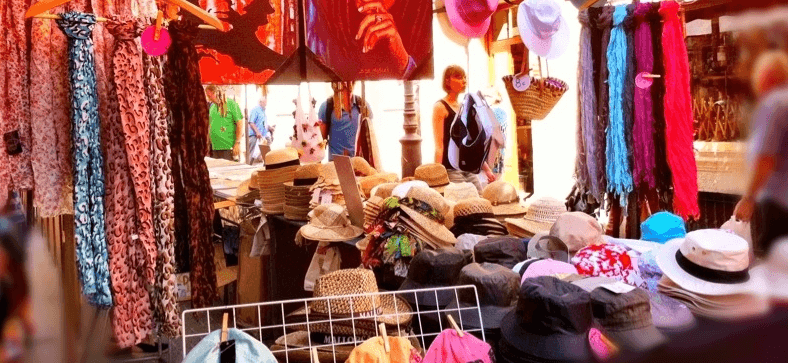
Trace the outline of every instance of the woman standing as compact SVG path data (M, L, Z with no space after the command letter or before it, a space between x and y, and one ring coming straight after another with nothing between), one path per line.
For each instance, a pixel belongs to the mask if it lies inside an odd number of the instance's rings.
M433 132L435 143L435 163L440 163L447 169L450 181L455 183L468 182L472 183L481 193L482 187L478 175L472 173L454 169L449 161L448 152L451 125L455 118L460 107L459 96L465 90L467 83L465 71L459 66L455 65L451 65L445 69L443 76L442 86L447 95L436 103L433 110ZM487 178L488 182L492 182L496 180L495 176L486 161L481 167Z
M237 102L232 99L227 99L225 94L216 85L209 85L206 89L206 94L210 103L209 115L210 121L210 131L211 157L215 158L224 159L232 161L234 158L239 156L242 130L243 128L238 123L243 120L243 115Z

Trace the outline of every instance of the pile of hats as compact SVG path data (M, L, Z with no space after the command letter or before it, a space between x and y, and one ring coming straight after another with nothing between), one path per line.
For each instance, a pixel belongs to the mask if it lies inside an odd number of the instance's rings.
M490 201L493 210L494 218L503 223L506 219L511 218L517 219L523 217L526 213L526 209L521 205L519 196L516 189L510 184L504 181L499 180L487 185L482 192L482 197Z
M770 309L766 293L767 286L760 266L750 270L750 247L746 240L732 233L723 230L707 229L688 232L684 238L674 239L661 248L657 256L657 264L664 274L658 285L659 292L685 303L694 313L708 317L725 319L730 318L749 317L766 313Z
M485 236L501 236L509 234L506 227L494 218L493 207L488 199L478 198L470 198L459 201L453 208L453 225L450 231L456 236L468 233Z
M444 193L444 189L448 186L450 182L446 168L442 164L434 163L424 164L417 167L414 172L414 179L426 182L428 186L442 194Z
M334 162L330 162L326 164L322 164L321 170L317 180L310 188L310 190L313 194L317 190L317 198L313 198L310 203L310 207L313 208L321 204L330 203L345 205L345 200L335 166Z
M378 287L373 272L365 269L345 269L329 273L318 278L314 287L314 300L310 301L307 307L301 307L285 317L287 335L278 338L272 347L272 351L285 350L290 351L274 353L280 361L299 362L310 362L310 346L321 346L318 350L318 357L321 362L333 362L336 354L336 362L346 361L356 345L378 335L377 323L384 323L392 336L397 336L399 331L405 333L409 328L413 317L410 305L404 300L391 294L378 294Z
M542 197L533 201L528 207L525 215L521 218L506 218L505 220L507 229L511 235L519 237L531 237L540 232L548 232L554 223L560 215L567 212L567 208L563 202L554 198L546 197Z
M295 172L299 167L300 163L298 152L292 148L283 148L285 149L272 150L265 155L265 169L253 172L250 186L258 189L262 202L261 210L267 214L282 214L284 211L285 195L285 188L284 183L293 181L295 176Z
M369 198L364 203L364 225L365 229L369 227L378 216L379 216L383 209L383 203L385 199L391 196L393 189L399 184L395 183L383 183L372 188ZM362 183L362 189L363 187L363 181Z
M311 186L316 182L321 170L321 164L301 165L295 172L293 181L284 183L285 192L284 215L285 219L303 221L308 219L308 214L310 211L310 202L312 198L312 194L310 191Z

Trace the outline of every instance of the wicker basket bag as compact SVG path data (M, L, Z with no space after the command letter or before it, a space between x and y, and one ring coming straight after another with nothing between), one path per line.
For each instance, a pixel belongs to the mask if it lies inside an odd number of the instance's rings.
M541 61L541 56L539 59L539 72L538 76L533 77L530 86L524 91L517 91L513 86L512 81L517 75L510 75L503 77L504 83L506 88L514 110L518 118L533 120L542 120L549 114L568 88L566 83L556 78L549 77L549 67L548 70L548 77L542 78ZM527 61L522 61L523 65L520 74L527 72Z

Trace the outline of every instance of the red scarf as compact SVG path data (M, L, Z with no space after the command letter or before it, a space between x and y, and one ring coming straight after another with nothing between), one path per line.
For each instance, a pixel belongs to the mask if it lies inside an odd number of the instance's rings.
M686 219L699 217L697 171L693 148L693 118L691 104L689 68L687 51L682 29L682 23L678 14L680 6L674 1L667 1L662 3L659 11L664 21L662 40L666 92L664 98L664 108L666 124L666 138L668 162L672 171L673 178L674 198L673 203L674 213Z

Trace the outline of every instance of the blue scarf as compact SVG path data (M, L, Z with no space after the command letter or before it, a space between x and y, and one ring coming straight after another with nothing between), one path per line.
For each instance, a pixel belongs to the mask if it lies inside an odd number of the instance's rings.
M633 181L628 156L629 152L626 140L624 113L624 91L627 72L627 38L623 23L627 15L626 6L616 6L613 16L613 27L607 53L609 76L608 80L609 88L610 123L608 127L606 142L606 153L607 157L606 170L609 192L619 196L622 206L626 206L627 196L633 189Z

